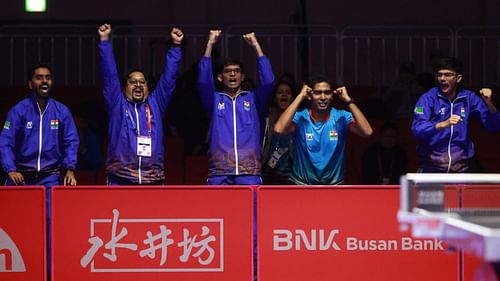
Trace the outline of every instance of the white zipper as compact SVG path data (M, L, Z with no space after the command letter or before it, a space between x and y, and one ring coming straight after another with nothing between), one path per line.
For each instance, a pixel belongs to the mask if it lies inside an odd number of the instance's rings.
M451 161L452 163L451 154L451 144L453 133L454 124L453 126L452 124L450 129L451 129L448 145L448 153L449 161L447 171L448 174L450 170L451 168ZM450 119L453 114L453 102L451 102Z
M138 138L140 135L140 131L139 118L137 108L137 104L134 104L135 113L136 117L136 122L137 132ZM142 158L143 157L139 156L138 163L138 176L139 184L142 184L141 169L141 163Z
M40 117L39 126L39 148L37 160L37 172L40 172L41 168L41 161L42 145L42 141L43 133L42 129L43 125L43 115L49 104L47 103L44 111L42 112L38 103L37 101L37 105L39 110Z
M236 116L236 97L232 100L233 106L233 138L234 144L235 162L235 174L239 176L238 161L237 142L237 135Z
M451 125L450 129L451 129L448 146L448 153L449 161L447 171L448 174L450 171L452 162L451 151L451 143L453 135L455 125ZM450 112L450 119L453 114L454 105L454 101L456 101L461 97L457 97L452 103L450 100L451 105Z

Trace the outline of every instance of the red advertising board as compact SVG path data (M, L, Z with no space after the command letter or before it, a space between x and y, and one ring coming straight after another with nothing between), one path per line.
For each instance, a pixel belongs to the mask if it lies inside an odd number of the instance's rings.
M0 280L4 280L15 281L20 280L41 281L46 279L45 252L45 191L43 187L0 187Z
M462 187L462 208L500 208L500 185L468 185ZM480 258L471 255L467 253L464 253L463 264L464 274L463 281L479 280L474 278L474 274L480 274L477 270L483 262Z
M53 192L53 281L73 280L140 281L157 280L253 280L253 192L251 188L171 187L81 187L69 189L65 188L55 188Z
M263 281L288 280L319 280L381 280L388 281L447 280L454 281L458 280L458 253L448 253L446 244L437 240L424 240L412 238L410 232L400 232L397 216L399 205L399 187L354 187L341 186L332 188L318 187L259 187L257 199L258 220L258 280ZM453 200L458 206L458 192L454 189L446 191L446 200Z

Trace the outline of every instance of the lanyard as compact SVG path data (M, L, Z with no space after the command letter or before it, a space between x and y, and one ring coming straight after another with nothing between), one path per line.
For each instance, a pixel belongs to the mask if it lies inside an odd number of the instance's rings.
M148 103L146 103L145 106L147 123L148 127L148 133L149 137L151 137L152 129L152 121L150 108ZM134 120L130 113L128 116L133 124L137 121L137 124L135 130L137 132L137 136L141 136L141 134L138 126L140 121L139 120L134 121ZM127 111L128 113L128 110Z
M148 131L149 137L151 137L152 128L151 121L151 114L150 107L148 103L145 104L146 110L146 115L147 119Z

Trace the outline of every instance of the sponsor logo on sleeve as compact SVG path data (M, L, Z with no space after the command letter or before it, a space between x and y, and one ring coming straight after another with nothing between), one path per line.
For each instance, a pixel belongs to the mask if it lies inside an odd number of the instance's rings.
M424 110L423 107L415 107L414 113L417 114L421 115L424 114Z

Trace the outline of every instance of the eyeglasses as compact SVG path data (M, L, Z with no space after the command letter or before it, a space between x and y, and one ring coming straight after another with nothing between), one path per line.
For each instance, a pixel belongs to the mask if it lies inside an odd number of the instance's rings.
M147 81L143 79L137 80L133 79L129 79L127 80L128 84L133 85L144 85L148 82Z
M333 90L313 90L312 93L316 95L320 95L324 93L326 95L331 95L333 92Z
M439 78L443 77L447 79L449 79L458 75L457 73L449 72L446 72L442 73L437 73L436 72L435 77L439 79Z
M225 74L229 74L233 72L236 74L240 74L242 72L241 68L231 68L233 69L228 68L226 69L224 69L223 72Z

